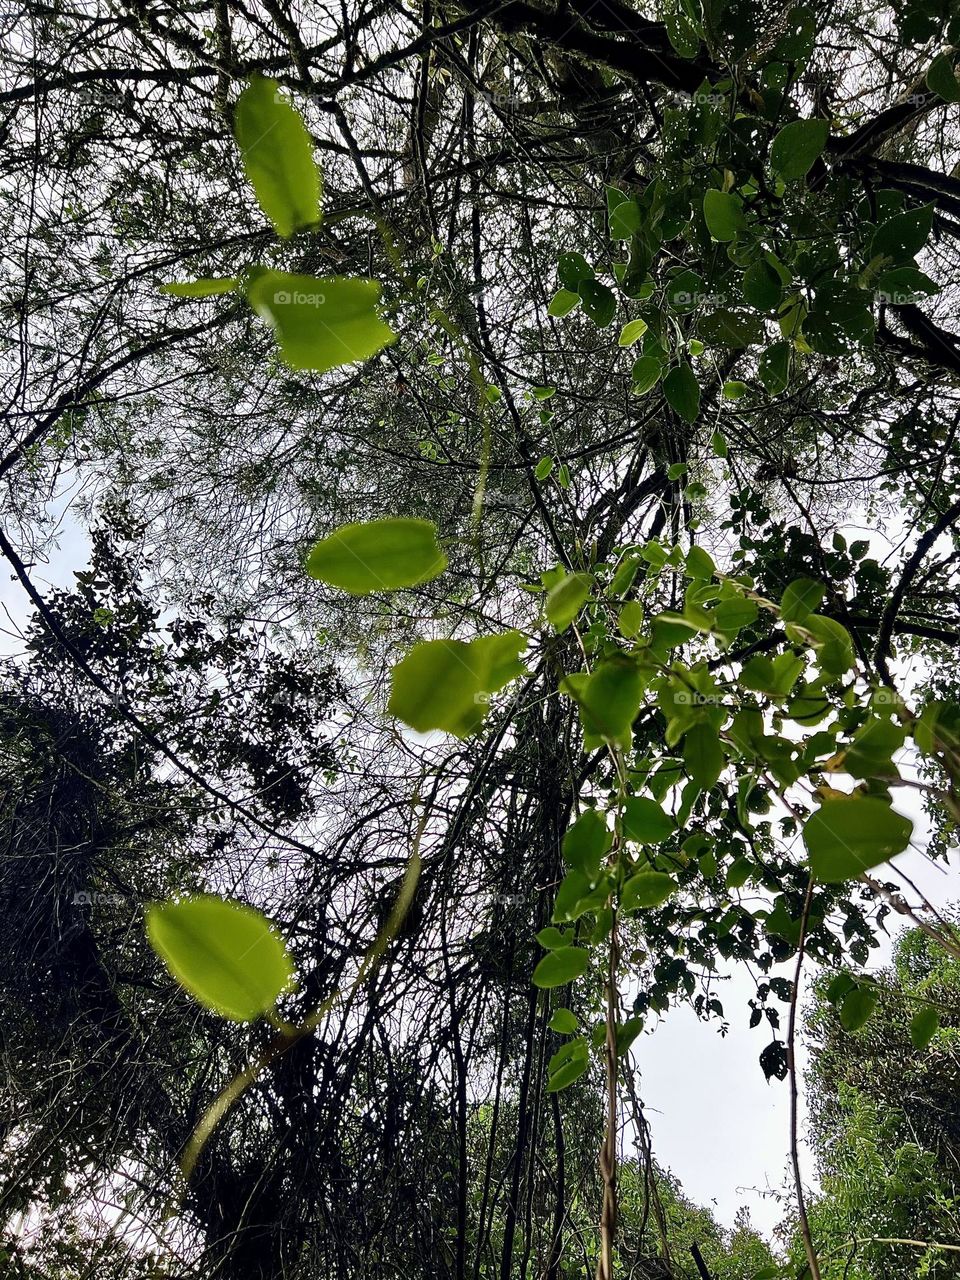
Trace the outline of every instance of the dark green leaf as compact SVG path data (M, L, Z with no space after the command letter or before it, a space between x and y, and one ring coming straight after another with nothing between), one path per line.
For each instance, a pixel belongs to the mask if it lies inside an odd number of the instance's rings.
M686 361L671 369L663 380L663 392L668 403L686 422L694 423L699 415L700 395L700 388L692 369Z
M829 133L829 126L827 120L811 119L791 122L784 126L778 133L772 145L770 159L771 169L786 180L797 180L805 176L824 149Z
M620 899L621 909L625 914L640 909L658 908L678 887L677 882L668 874L656 871L643 871L627 880L622 889Z
M623 832L627 840L648 844L660 843L672 835L675 829L674 821L655 800L645 797L627 797L624 803L623 820Z

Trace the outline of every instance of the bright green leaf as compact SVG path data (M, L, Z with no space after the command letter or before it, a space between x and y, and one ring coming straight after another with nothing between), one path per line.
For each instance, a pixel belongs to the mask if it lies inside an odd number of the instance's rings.
M218 295L233 291L241 286L238 278L205 278L191 281L167 283L160 287L162 293L178 297L189 298L200 298Z
M342 365L366 359L396 340L396 335L377 315L376 308L380 300L380 286L374 280L339 277L320 278L264 269L260 269L247 286L247 298L253 310L275 329L284 360L293 369L323 372Z
M446 568L447 558L437 543L436 527L432 522L416 518L386 518L365 523L349 524L341 527L315 545L307 557L306 568L310 576L358 595L416 585L435 578Z
M562 632L573 623L590 595L595 579L588 573L572 573L567 575L552 587L546 598L545 611L547 619L557 632Z
M811 869L816 878L826 883L837 883L857 877L907 848L912 832L912 822L896 812L880 798L857 795L828 797L806 822L803 831L803 838L809 857Z
M663 904L678 888L677 882L667 873L655 871L643 871L629 878L624 885L620 897L620 908L625 914L636 910L654 908Z
M286 100L275 81L254 74L235 105L234 135L241 152L245 173L254 189L260 206L280 236L287 237L320 221L320 175L313 156L313 144L300 115Z
M533 973L532 980L534 985L542 989L550 989L567 984L583 974L588 967L590 957L587 951L574 947L565 947L550 952L540 960Z
M205 895L148 907L145 917L148 940L176 980L206 1007L234 1021L251 1021L275 1007L278 996L294 987L294 968L282 940L262 913L241 904Z

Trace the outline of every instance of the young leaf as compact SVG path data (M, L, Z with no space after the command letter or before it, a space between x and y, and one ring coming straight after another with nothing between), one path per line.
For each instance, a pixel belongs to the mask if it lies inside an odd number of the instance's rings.
M550 1029L562 1034L572 1034L576 1031L578 1024L577 1018L569 1009L561 1007L555 1010L548 1024Z
M820 604L826 591L821 582L807 578L793 580L786 588L781 599L780 610L783 621L803 624L805 620Z
M280 236L287 237L320 221L320 175L314 160L312 142L300 115L284 98L276 82L255 74L235 104L234 135L241 152L245 173L254 189L258 202Z
M877 995L873 989L866 987L857 987L844 998L840 1008L840 1021L845 1030L852 1033L862 1028L872 1015L877 1005Z
M594 809L586 809L567 830L562 841L562 853L566 862L591 880L595 878L600 868L603 856L611 846L612 838L601 813Z
M640 339L647 330L647 323L642 319L638 318L625 324L621 330L618 341L618 345L625 348L631 346Z
M897 813L880 798L856 795L828 797L804 824L803 837L813 874L819 881L837 883L856 877L903 851L908 845L913 825L910 820Z
M205 278L191 281L166 283L161 288L161 293L184 298L200 298L218 295L233 291L241 286L238 278Z
M368 358L396 340L396 335L377 315L376 308L380 300L380 285L373 280L341 277L318 278L260 268L247 286L246 295L253 310L275 329L284 361L293 369L323 372L336 367Z
M562 287L556 292L548 305L548 314L555 318L563 318L581 304L580 294Z
M567 984L583 974L589 965L590 954L581 948L565 947L550 952L540 960L533 973L532 980L533 984L542 989L550 989Z
M528 643L521 632L513 631L499 635L479 638L469 643L451 639L443 639L419 643L391 670L392 686L388 707L389 712L417 731L443 730L463 739L477 730L483 722L490 696L523 671L518 655Z
M284 944L262 913L238 903L205 895L148 907L146 915L146 932L151 945L176 980L206 1007L234 1021L251 1021L273 1008L279 995L294 987L294 969Z
M654 799L646 797L627 797L624 803L623 822L623 831L626 839L646 844L657 844L668 838L675 831L675 822Z
M358 595L416 585L435 578L446 568L447 558L437 543L436 527L432 522L416 518L384 518L368 522L344 525L316 544L308 555L305 568L311 577Z

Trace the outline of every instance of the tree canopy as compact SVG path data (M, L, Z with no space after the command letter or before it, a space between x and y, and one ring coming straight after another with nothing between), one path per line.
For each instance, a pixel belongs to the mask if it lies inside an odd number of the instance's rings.
M942 0L776 6L764 0L359 0L345 5L32 3L2 14L2 557L32 616L0 673L4 1112L0 1153L5 1263L26 1280L65 1276L671 1280L882 1280L955 1273L959 1248L954 1067L960 930L910 878L911 856L949 865L960 811L960 335L954 329L960 278L960 15ZM778 1242L693 1205L657 1156L643 1101L643 1044L682 1002L703 1018L706 1047L736 1019L757 1028L757 1072L788 1097L791 1202ZM810 1097L820 1188L803 1179L800 1094ZM910 925L891 970L877 970L875 949L894 919ZM733 966L755 985L747 1009L720 999ZM76 571L67 589L45 583L50 558ZM804 1033L814 1048L808 1082L796 1066Z

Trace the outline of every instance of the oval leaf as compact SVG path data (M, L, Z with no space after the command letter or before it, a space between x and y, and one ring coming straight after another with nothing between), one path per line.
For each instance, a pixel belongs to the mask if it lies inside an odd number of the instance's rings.
M581 948L565 947L550 952L540 960L534 971L532 979L534 985L540 988L549 989L564 985L572 981L584 973L589 963L589 953Z
M280 236L287 237L320 221L320 175L314 160L313 144L300 115L287 101L275 81L255 74L236 103L234 122L234 135L241 152L245 172L254 190L261 208Z
M659 907L678 887L677 882L668 873L652 871L643 871L627 880L621 892L620 905L622 911L629 912L640 909Z
M416 585L438 576L446 568L447 558L437 544L436 526L430 521L415 518L386 518L369 522L344 525L316 544L309 554L306 564L307 573L314 578L358 595Z
M206 895L149 907L145 918L149 942L176 980L204 1006L234 1021L251 1021L273 1008L279 995L294 986L294 968L282 940L262 913L241 904Z
M812 119L794 121L784 126L778 133L772 145L770 159L771 169L786 180L797 180L805 176L824 149L829 135L829 126L826 120Z

